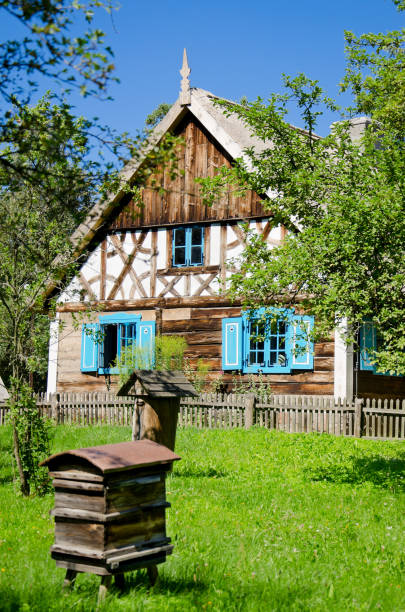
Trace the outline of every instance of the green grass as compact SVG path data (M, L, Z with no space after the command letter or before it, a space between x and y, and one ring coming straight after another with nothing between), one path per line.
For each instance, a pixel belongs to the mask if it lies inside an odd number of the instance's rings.
M248 431L179 431L176 450L182 456L168 480L168 498L172 505L168 512L168 532L175 544L174 553L160 569L160 583L150 590L144 572L128 574L125 592L112 591L102 609L109 610L187 611L192 610L290 611L405 610L403 577L405 566L404 540L405 524L405 448L403 444L338 438L325 435L292 435L255 429ZM48 514L53 504L52 494L42 498L24 499L16 495L11 479L9 448L10 429L0 429L0 610L95 610L99 577L79 574L74 591L66 596L61 594L64 571L56 568L48 552L53 539L53 524ZM86 428L58 427L53 444L54 450L119 441L130 438L129 428Z

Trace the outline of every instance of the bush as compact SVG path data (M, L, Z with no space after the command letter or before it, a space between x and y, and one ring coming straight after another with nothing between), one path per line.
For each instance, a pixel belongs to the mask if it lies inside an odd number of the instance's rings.
M52 430L51 420L41 417L31 388L27 384L13 380L9 402L10 412L10 419L13 427L14 457L17 467L17 472L21 490L24 495L28 495L33 490L38 494L44 494L50 489L50 483L47 469L39 466L40 462L50 454L50 434Z

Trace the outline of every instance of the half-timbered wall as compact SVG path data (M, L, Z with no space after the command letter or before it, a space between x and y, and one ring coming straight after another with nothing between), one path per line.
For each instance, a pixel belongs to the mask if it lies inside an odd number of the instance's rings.
M60 297L59 302L102 301L171 297L213 296L218 294L221 284L231 272L226 263L242 254L244 244L244 234L240 225L234 221L221 224L205 224L204 229L204 266L172 267L172 228L149 228L141 230L124 231L108 235L91 254L81 268L78 276ZM262 235L270 245L279 245L285 232L281 226L274 227L271 219L266 218L259 220L250 220L249 228Z

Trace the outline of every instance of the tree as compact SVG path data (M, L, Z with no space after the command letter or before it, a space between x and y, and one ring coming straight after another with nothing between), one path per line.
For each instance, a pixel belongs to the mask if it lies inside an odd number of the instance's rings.
M12 38L0 44L0 101L4 101L0 108L0 168L9 183L19 172L24 178L48 195L53 187L53 168L51 164L39 167L27 166L21 162L26 154L27 132L46 129L51 130L42 136L51 139L56 136L52 122L41 123L40 119L25 111L46 82L52 89L51 101L70 114L74 115L73 107L69 104L69 97L72 91L78 91L84 96L96 96L107 99L108 84L118 80L114 76L113 52L105 42L105 33L95 26L95 19L102 10L110 14L120 6L116 0L0 0L0 14L24 28L26 35ZM97 119L82 120L81 129L87 141L94 146L92 172L94 182L100 184L109 176L111 190L116 188L118 179L118 169L125 160L135 155L139 142L139 137L131 138L127 133L118 134L107 126L101 125ZM63 162L64 152L55 147L52 152L55 163ZM81 27L79 35L72 33ZM15 156L10 156L10 145Z
M405 375L405 102L404 51L405 29L385 34L367 34L357 38L350 32L346 33L348 65L342 87L353 91L354 107L343 112L328 138L318 138L315 133L318 118L325 109L338 111L336 104L325 95L318 83L302 75L295 78L284 77L286 94L271 96L267 103L260 100L240 106L221 101L224 113L237 115L266 146L261 154L250 148L229 172L223 168L213 180L200 180L205 199L212 202L229 182L269 195L263 204L277 222L285 224L290 231L281 247L270 249L261 238L247 233L247 246L239 262L240 272L232 274L230 294L241 299L246 309L265 304L299 304L316 316L316 335L321 336L339 325L347 342L357 342L359 326L365 320L373 321L377 331L378 343L372 357L380 371ZM370 125L359 139L353 139L352 114L365 112L371 117ZM292 102L298 107L304 124L304 130L293 129L286 120L289 106ZM405 10L404 0L397 0L398 10Z
M96 11L103 8L110 12L116 6L114 1L89 0L80 3L75 0L0 0L0 13L7 13L26 28L27 36L0 44L0 95L6 108L0 115L0 360L3 377L11 386L11 417L13 428L14 452L23 494L29 494L31 484L40 489L42 481L37 476L38 456L47 450L46 424L37 415L31 390L38 389L45 373L49 322L54 305L44 292L47 286L60 287L59 280L71 277L76 269L77 257L69 237L96 200L120 189L128 189L140 202L139 187L157 165L174 166L178 138L168 136L160 142L149 142L150 130L145 129L132 138L126 134L118 135L96 121L74 116L68 97L72 89L78 89L82 94L105 97L108 84L113 78L112 50L104 44L104 33L91 25ZM117 168L127 159L143 157L146 149L149 155L137 174L137 182L127 184ZM50 80L54 89L33 106L31 102L45 78ZM72 36L71 29L82 15L90 28L79 36Z
M41 487L37 469L39 448L46 452L46 425L35 414L35 405L32 401L27 384L33 374L41 379L46 370L46 351L49 323L49 304L45 304L44 287L52 280L73 269L76 260L68 237L88 209L97 188L83 161L88 152L88 144L83 135L81 122L70 115L66 109L53 105L45 98L34 107L22 110L27 118L32 117L35 128L25 133L25 153L19 151L18 155L10 148L2 153L17 159L19 171L11 174L9 170L0 173L0 302L0 351L3 363L7 360L6 378L11 386L11 416L13 428L14 450L22 492L29 495L31 482ZM26 178L25 169L37 169L41 173L46 171L51 168L52 188L47 194ZM54 155L54 148L58 148L58 156Z

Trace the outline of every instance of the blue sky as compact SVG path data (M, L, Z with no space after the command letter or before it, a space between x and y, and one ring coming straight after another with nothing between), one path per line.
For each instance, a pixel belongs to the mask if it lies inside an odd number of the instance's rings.
M149 2L134 0L121 0L121 9L114 13L113 20L105 16L98 18L98 24L107 32L107 39L115 53L116 73L122 83L112 86L110 93L114 99L113 103L75 98L77 112L89 116L97 115L102 122L122 131L134 132L143 126L146 115L162 102L173 102L177 98L180 84L180 70L183 47L187 48L191 70L191 84L230 99L265 97L271 92L281 91L281 76L283 72L292 75L302 72L319 81L333 97L338 93L338 84L344 73L344 30L349 29L357 34L395 29L404 26L404 15L397 12L391 0L291 0L284 2L273 0L187 0L156 0ZM0 35L2 40L14 34L14 24L2 16ZM333 117L327 116L322 121L318 131L325 134ZM300 126L299 117L292 115L290 120Z

